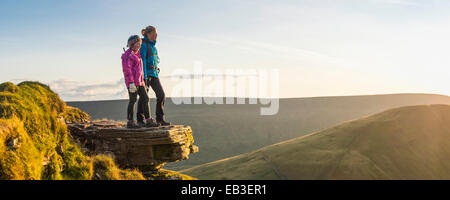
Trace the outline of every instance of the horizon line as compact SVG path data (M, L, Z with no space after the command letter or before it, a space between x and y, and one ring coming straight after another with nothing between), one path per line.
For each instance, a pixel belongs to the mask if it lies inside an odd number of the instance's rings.
M326 96L319 96L299 97L294 97L274 98L264 98L244 97L166 97L166 99L180 98L192 98L190 99L197 98L221 98L226 99L224 98L243 99L281 99L279 100L286 99L301 99L322 98L326 98L347 97L356 97L375 96L379 96L400 95L430 95L446 97L450 97L449 95L430 93L387 93L385 94L376 94L356 95L340 95L332 96L334 95ZM64 101L67 102L90 102L111 101L118 101L129 100L126 98L122 99L115 99L95 100L84 100L68 101ZM151 99L155 99L154 96L153 98L149 98Z

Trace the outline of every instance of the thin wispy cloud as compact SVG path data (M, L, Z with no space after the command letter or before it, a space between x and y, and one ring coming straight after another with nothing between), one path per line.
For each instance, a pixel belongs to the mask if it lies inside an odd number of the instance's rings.
M248 41L243 41L240 45L240 47L244 47L246 49L250 49L256 51L260 51L264 52L281 57L286 58L301 60L305 60L318 62L330 64L337 64L343 62L336 58L321 53L309 50L280 45L263 42L254 41L250 41L246 40Z
M25 41L21 38L13 37L4 36L0 36L0 42L13 43L17 43Z
M168 37L175 39L191 41L195 42L199 42L212 45L218 45L223 46L227 44L224 42L212 39L201 38L195 37L190 37L178 35L168 35Z
M50 83L49 82L50 88L59 94L61 98L67 101L88 100L95 100L118 99L125 98L127 93L124 82L123 78L115 82L101 83L88 83L76 81L68 79L62 79L56 80Z
M381 3L394 5L409 6L420 6L423 4L416 2L418 1L408 0L373 0L377 3Z
M164 78L187 79L203 79L207 78L220 79L225 79L228 77L238 78L241 77L256 77L259 75L257 74L241 74L237 75L219 74L175 74L171 75L161 76L159 77Z
M262 54L266 54L272 56L278 57L284 59L290 59L295 60L306 61L310 63L322 63L328 65L333 64L331 65L342 66L348 65L348 63L342 59L326 55L326 54L305 49L281 45L258 41L248 40L238 40L229 38L211 39L207 39L194 37L176 36L178 38L182 38L186 40L208 44L213 45L222 46L226 46L229 50L234 49Z

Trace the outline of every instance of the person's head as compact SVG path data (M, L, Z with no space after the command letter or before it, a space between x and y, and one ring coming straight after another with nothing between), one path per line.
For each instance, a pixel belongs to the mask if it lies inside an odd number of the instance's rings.
M157 37L157 31L155 27L153 26L147 26L146 28L142 30L142 34L143 36L148 38L151 41L156 41Z
M137 35L133 35L129 37L127 44L127 46L131 49L136 52L140 49L142 43L142 39Z

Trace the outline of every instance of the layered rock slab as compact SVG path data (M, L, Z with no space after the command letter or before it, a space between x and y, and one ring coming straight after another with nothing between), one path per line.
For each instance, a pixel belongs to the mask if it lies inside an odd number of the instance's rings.
M161 127L131 129L125 128L123 123L112 121L95 121L97 122L74 123L68 123L67 125L71 135L87 154L93 155L98 154L110 154L121 168L137 168L144 172L159 170L166 162L175 162L188 159L190 154L198 151L198 147L193 144L194 140L191 127L182 125L165 126Z

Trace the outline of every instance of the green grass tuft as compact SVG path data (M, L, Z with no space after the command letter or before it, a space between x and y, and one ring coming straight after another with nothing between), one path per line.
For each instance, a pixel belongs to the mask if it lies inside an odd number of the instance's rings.
M100 180L146 180L143 176L139 171L135 170L129 171L131 170L122 170L117 167L114 162L112 158L106 155L98 155L93 158L93 179Z
M149 179L154 180L199 180L197 179L192 177L175 171L163 169L160 169L160 170L149 175Z

